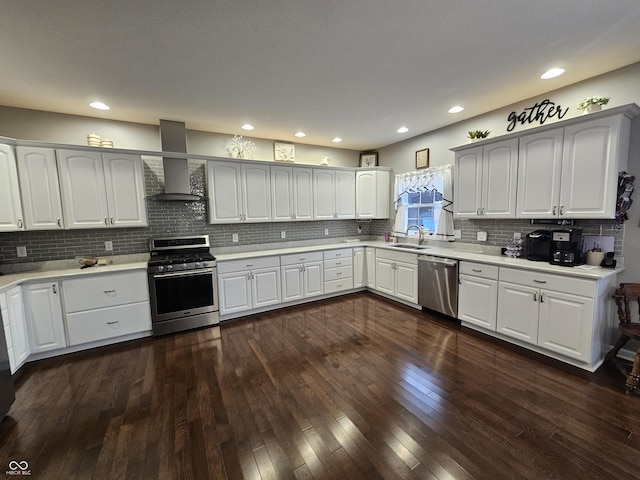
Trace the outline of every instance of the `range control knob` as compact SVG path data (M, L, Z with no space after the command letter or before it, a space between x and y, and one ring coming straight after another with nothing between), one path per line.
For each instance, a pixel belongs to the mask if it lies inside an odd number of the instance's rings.
M157 267L158 272L163 272L165 268L165 267L161 265Z
M185 270L189 267L188 266L186 263L183 263L181 266L182 269Z
M196 262L195 264L195 268L202 268L202 266L200 262Z
M209 263L205 261L205 262L202 263L203 268L207 268L209 265Z
M173 271L173 265L167 265L166 269L168 270L166 271Z

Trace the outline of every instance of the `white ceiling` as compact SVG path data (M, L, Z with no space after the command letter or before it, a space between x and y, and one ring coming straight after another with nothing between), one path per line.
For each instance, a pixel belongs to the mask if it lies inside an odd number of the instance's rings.
M0 104L11 106L153 124L161 118L184 121L186 128L361 150L373 149L640 61L640 2L636 0L274 0L0 0L3 22L0 32ZM562 77L545 81L538 79L543 70L558 65L568 69ZM88 108L88 102L100 99L113 108L105 113ZM462 115L446 113L454 103L466 107ZM245 121L257 126L250 135L239 128ZM292 136L299 129L309 134L302 141ZM411 131L401 135L395 130L405 124ZM345 139L339 146L330 142L335 135Z

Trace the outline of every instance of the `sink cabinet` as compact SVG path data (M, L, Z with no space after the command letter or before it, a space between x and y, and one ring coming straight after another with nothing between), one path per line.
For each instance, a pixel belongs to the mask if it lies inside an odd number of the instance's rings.
M417 254L404 253L382 249L376 249L375 289L381 292L413 304L417 304L418 300L418 277Z

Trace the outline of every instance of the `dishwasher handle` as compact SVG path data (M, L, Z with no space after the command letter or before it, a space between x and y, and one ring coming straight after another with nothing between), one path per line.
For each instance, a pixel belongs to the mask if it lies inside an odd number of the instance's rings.
M418 255L418 261L429 262L435 264L442 265L448 267L457 267L458 261L456 260L445 258L431 256L425 255Z

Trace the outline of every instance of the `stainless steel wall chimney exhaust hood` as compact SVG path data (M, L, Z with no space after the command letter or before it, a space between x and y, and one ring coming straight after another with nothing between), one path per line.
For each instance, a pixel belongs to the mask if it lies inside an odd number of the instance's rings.
M152 197L157 200L174 201L197 201L203 199L198 195L192 194L189 178L188 158L175 158L167 155L163 160L164 180L165 184L164 193ZM187 153L186 142L186 130L184 122L180 122L160 119L160 129L161 143L163 152Z

